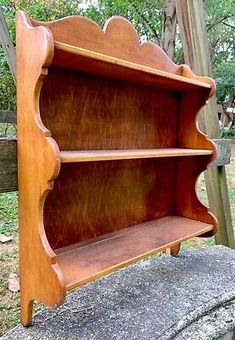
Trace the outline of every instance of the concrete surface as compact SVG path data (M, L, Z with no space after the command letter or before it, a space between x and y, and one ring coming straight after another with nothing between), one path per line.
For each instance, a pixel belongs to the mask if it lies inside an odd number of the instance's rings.
M154 257L144 260L85 286L69 294L65 304L56 310L46 308L35 316L33 325L28 328L18 326L4 335L1 339L45 340L50 339L103 340L136 340L168 339L187 340L217 339L235 328L235 251L222 246L216 246L208 248L183 251L175 258L170 256Z

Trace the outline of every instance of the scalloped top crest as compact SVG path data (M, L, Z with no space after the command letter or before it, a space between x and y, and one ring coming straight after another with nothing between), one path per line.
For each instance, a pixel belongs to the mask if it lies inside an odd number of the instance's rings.
M140 44L138 35L133 25L126 19L119 16L115 16L108 20L104 26L103 30L93 21L85 17L79 16L69 16L55 21L47 22L41 22L30 19L33 26L44 26L50 29L53 35L55 41L57 41L93 51L121 59L166 71L172 73L177 74L181 73L180 67L175 64L159 46L151 42L147 42Z

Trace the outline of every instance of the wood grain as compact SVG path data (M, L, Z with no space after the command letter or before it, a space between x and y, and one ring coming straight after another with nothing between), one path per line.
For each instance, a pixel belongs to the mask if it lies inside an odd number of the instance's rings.
M65 298L65 289L61 272L55 260L55 255L47 241L43 224L43 203L48 192L52 187L51 182L58 174L60 164L58 160L59 151L55 142L50 138L50 134L40 121L39 112L39 98L42 81L46 74L46 68L51 62L53 55L53 39L51 33L43 27L32 29L29 19L20 11L17 16L17 80L18 84L17 91L18 159L19 208L19 219L20 231L19 235L20 249L20 288L21 310L21 321L23 325L30 325L32 318L32 308L33 300L38 300L50 306L58 306Z
M177 126L178 94L145 86L88 74L79 73L51 67L43 85L40 98L40 109L42 121L51 132L52 136L57 142L61 150L82 150L121 149L170 148L175 146L176 140L175 130ZM161 124L167 118L167 123Z
M65 284L69 290L77 286L77 282L83 284L88 282L113 271L123 267L138 260L151 255L168 247L173 247L179 243L186 240L190 237L194 237L212 230L214 226L211 224L201 223L197 221L175 216L169 216L124 229L120 231L107 234L103 237L97 238L91 243L67 247L56 250L58 264L60 265L65 279Z
M55 49L54 58L52 64L54 66L71 69L76 71L80 71L92 74L95 74L104 76L147 85L174 90L178 92L195 90L203 88L210 88L210 84L194 79L190 79L174 74L162 71L158 69L145 66L113 57L107 56L103 54L87 50L58 42L55 42Z
M2 138L4 139L0 139L0 192L4 192L13 191L17 190L17 173L16 152L17 152L16 147L17 142L16 139L10 139Z
M140 44L134 27L124 18L115 17L108 21L103 30L89 19L75 16L48 23L42 23L31 20L21 11L17 19L17 65L18 95L17 109L19 135L18 142L21 294L21 320L24 325L30 324L32 316L32 306L35 299L41 301L50 306L57 306L63 302L66 290L73 288L159 250L169 246L173 255L178 254L180 242L196 235L210 236L216 231L217 222L197 198L195 187L197 177L215 156L215 146L196 128L197 113L214 91L214 81L209 78L195 76L187 67L175 65L157 45L150 43Z
M140 43L138 35L133 25L126 19L119 16L114 16L107 21L103 29L93 21L85 17L79 16L72 16L49 22L40 22L35 20L31 20L32 26L40 26L42 25L50 29L56 42L69 45L123 60L176 74L180 74L180 67L172 62L172 61L160 47L151 42Z
M144 159L79 163L68 163L62 164L60 173L58 177L55 181L53 191L50 192L45 202L44 213L44 224L48 240L53 249L59 248L70 244L89 239L114 231L173 213L173 201L174 195L172 189L174 186L174 174L176 165L174 158L164 158L162 159Z

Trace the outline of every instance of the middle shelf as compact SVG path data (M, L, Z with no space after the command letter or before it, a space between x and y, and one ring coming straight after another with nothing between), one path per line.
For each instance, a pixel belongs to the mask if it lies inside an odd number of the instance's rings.
M61 163L81 162L100 161L111 160L134 159L150 158L173 157L191 156L208 155L212 155L214 151L210 150L195 149L173 148L167 148L163 149L149 149L115 150L100 150L72 151L74 150L68 151L61 151L60 153Z

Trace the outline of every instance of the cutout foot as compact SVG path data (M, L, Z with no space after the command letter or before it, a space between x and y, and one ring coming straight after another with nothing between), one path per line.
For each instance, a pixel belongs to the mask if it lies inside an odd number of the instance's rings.
M180 245L182 244L178 244L170 248L170 252L172 256L177 256L180 250Z
M33 304L33 300L31 300L25 299L21 297L21 322L23 326L27 327L31 325L32 321Z

